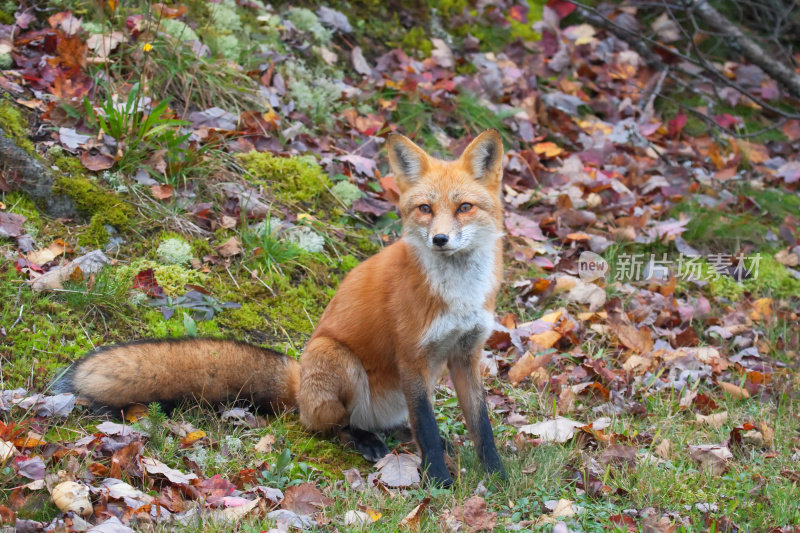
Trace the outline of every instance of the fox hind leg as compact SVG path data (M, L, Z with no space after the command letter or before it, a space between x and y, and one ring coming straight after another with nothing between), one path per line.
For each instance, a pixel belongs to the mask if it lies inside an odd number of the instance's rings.
M354 356L346 347L327 337L317 337L309 342L301 358L301 363L297 400L301 423L312 432L331 433L349 424L350 413L347 408L348 398L352 393L352 381Z

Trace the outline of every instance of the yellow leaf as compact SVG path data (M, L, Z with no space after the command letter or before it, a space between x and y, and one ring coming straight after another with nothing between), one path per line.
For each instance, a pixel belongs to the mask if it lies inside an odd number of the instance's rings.
M199 440L207 436L205 431L201 430L196 430L186 435L181 441L181 445L187 447L192 445Z
M535 153L546 158L551 158L555 157L559 155L563 152L563 149L554 143L552 142L541 142L543 143L538 143L533 146Z
M148 408L143 404L136 403L130 406L125 412L125 420L130 423L133 423L147 416L148 412Z
M562 310L557 310L557 311L549 313L545 315L540 318L543 322L547 322L552 324L556 324L562 315Z
M544 349L548 349L552 347L562 336L559 332L552 330L538 334L530 335L530 340L535 344L539 346Z
M773 301L771 298L761 298L753 302L753 309L750 313L750 318L756 321L771 317L773 313L772 309L772 305Z

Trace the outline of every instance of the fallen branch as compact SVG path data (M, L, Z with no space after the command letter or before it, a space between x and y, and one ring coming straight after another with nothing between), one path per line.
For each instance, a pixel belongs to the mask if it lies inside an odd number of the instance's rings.
M773 57L769 55L752 39L742 32L740 28L715 9L707 0L686 0L690 9L707 25L724 36L736 42L744 56L752 63L762 68L769 76L782 85L796 97L800 97L800 75Z

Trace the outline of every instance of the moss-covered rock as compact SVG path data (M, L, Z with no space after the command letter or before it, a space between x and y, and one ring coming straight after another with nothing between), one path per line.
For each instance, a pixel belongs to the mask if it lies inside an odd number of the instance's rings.
M35 148L28 136L29 127L27 121L20 110L16 106L6 99L0 97L0 127L14 142L18 146L30 154L35 154Z
M280 157L267 152L259 152L253 151L238 156L246 168L254 177L267 183L278 198L289 202L311 201L320 196L331 184L327 174L312 156Z
M53 148L48 153L58 176L54 181L53 193L67 196L72 199L81 214L90 218L88 231L79 236L79 244L90 246L103 246L109 241L109 235L105 225L112 226L121 232L130 229L131 224L130 220L134 214L133 208L121 197L115 193L106 189L87 176L85 168L77 158L68 155L59 148Z

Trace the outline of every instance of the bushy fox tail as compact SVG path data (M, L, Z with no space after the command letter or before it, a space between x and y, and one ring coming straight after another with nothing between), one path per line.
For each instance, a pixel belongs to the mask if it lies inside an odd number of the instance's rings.
M99 348L73 364L50 388L56 392L72 392L96 408L121 408L131 404L157 402L171 404L187 398L195 398L214 403L237 399L250 399L256 406L273 410L296 408L296 395L299 376L299 363L280 353L240 342L204 339L178 339L174 340L147 340Z

